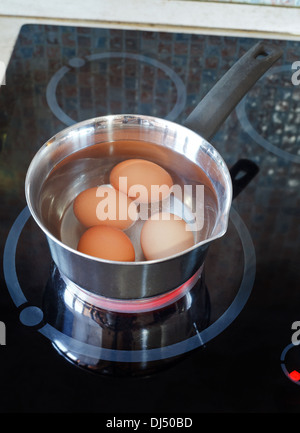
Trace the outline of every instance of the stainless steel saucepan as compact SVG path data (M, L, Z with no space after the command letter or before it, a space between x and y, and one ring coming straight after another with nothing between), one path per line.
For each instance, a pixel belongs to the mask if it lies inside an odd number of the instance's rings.
M263 43L258 43L243 56L223 77L204 98L182 125L162 119L149 116L124 114L98 117L78 123L61 131L45 143L33 158L28 170L25 183L26 201L33 217L47 237L52 258L63 277L88 293L118 300L141 300L164 294L177 288L199 275L210 243L224 235L227 229L229 215L232 199L232 185L229 171L223 159L209 141L244 95L281 55L280 51ZM208 179L216 201L216 210L206 218L213 218L213 224L208 230L205 237L196 238L195 246L165 259L146 261L142 259L132 262L121 262L98 259L78 252L72 241L78 238L79 230L72 218L71 204L79 192L89 187L107 182L107 173L117 163L128 158L142 158L150 160L175 173L181 173L182 179L186 178L197 184L201 184Z

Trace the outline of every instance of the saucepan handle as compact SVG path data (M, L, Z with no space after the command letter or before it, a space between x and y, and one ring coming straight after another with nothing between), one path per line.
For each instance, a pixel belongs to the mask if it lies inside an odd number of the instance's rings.
M263 42L259 42L243 55L227 72L214 86L200 102L184 122L185 126L191 129L199 134L208 141L212 138L242 98L265 72L282 56L282 51L276 47L272 47Z

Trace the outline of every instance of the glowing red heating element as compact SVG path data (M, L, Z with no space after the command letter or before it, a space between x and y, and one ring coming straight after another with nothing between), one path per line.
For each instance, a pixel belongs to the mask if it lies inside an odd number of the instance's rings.
M300 374L297 370L293 370L293 371L289 373L290 378L295 381L299 381L300 379Z
M131 313L132 312L136 312L151 311L160 308L178 300L184 293L190 289L191 282L195 279L193 277L181 286L174 290L164 295L158 296L151 298L143 300L117 301L110 299L111 300L101 298L101 307L108 310Z
M152 298L129 300L118 300L95 295L86 291L73 283L64 276L63 277L71 291L84 301L101 308L111 311L127 313L134 313L150 311L169 305L177 300L191 289L196 283L200 277L202 272L203 266L201 266L199 270L187 281L179 287L165 294L152 297Z

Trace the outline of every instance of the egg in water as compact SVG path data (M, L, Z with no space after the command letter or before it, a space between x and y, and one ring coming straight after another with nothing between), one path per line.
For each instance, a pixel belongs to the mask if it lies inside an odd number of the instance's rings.
M156 260L165 258L181 252L193 246L194 244L194 236L187 223L181 218L171 213L162 212L151 216L151 217L145 222L141 231L141 236L140 238L142 250L147 261L148 260Z
M110 182L113 187L133 198L138 203L149 203L153 201L157 201L162 200L170 194L170 189L173 185L173 181L171 175L167 171L157 164L147 160L141 159L128 159L114 166L110 174Z
M96 186L82 191L75 199L73 203L73 210L76 217L85 227L91 227L97 225L104 225L117 228L124 230L131 226L133 222L137 219L137 209L135 203L125 194L109 186Z
M132 243L128 236L121 230L116 228L102 225L99 225L88 228L83 234L79 240L77 248L78 251L85 254L102 259L114 261L130 262L135 261L135 251Z

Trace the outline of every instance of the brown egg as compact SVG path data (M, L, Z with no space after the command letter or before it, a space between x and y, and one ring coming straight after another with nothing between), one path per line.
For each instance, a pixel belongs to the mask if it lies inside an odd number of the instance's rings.
M181 252L193 246L194 244L194 237L192 231L188 230L188 225L184 220L170 213L160 213L152 216L145 223L142 228L140 242L141 240L141 245L144 255L147 260L153 260L162 259Z
M173 184L172 178L168 172L157 164L143 159L130 159L117 164L112 170L110 176L110 183L115 188L133 198L136 202L143 203L149 203L155 201L162 200L170 194L170 189ZM160 191L158 194L158 188L164 186ZM151 192L151 187L154 186L154 189L152 194ZM126 178L126 182L122 179L119 178ZM157 194L153 192L157 191Z
M130 239L124 232L119 229L102 225L98 225L87 229L81 237L78 243L77 250L85 254L99 258L114 261L125 261L131 262L135 260L135 251Z
M90 188L83 191L76 197L73 203L73 211L78 220L86 227L91 227L97 225L104 225L118 228L123 230L128 228L137 218L137 209L135 204L127 195L120 192L109 186L99 186Z

